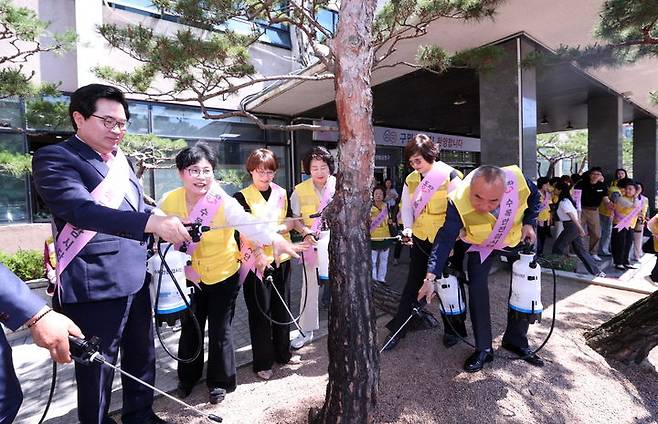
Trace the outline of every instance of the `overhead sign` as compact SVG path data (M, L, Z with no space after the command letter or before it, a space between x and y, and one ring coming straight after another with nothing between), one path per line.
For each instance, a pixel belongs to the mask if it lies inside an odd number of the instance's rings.
M375 145L381 145L403 147L420 132L430 137L442 149L448 150L480 152L480 139L471 137L451 135L417 130L412 130L374 126ZM338 132L334 131L313 131L313 140L318 141L323 141L338 142ZM315 121L314 125L331 126L337 126L336 121Z

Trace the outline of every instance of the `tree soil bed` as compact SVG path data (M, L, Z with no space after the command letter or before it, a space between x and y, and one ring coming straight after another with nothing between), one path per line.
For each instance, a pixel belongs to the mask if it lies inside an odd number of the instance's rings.
M561 280L558 284L557 305L557 321L554 334L541 354L546 361L546 367L535 368L523 362L498 358L481 372L470 375L462 371L463 360L471 353L471 348L463 344L447 349L440 343L441 328L409 333L395 350L382 355L378 407L375 417L376 423L460 423L483 422L508 423L658 423L658 348L649 354L648 360L639 365L608 362L585 344L583 333L595 327L643 296L635 293ZM326 351L326 337L300 350L304 360L302 364L275 368L273 378L268 381L259 380L248 365L238 370L238 389L215 407L208 404L205 385L199 384L187 401L205 411L221 415L226 423L306 423L309 408L322 406L326 390L328 358ZM501 355L509 355L506 351L498 349L505 325L509 275L500 271L491 278L490 285L494 347ZM189 424L207 422L165 398L158 398L155 408L161 416L172 422ZM545 309L543 322L530 328L530 346L537 346L547 334L553 309L549 284L545 281L544 300ZM388 317L382 317L378 326L380 345L388 332L382 328Z

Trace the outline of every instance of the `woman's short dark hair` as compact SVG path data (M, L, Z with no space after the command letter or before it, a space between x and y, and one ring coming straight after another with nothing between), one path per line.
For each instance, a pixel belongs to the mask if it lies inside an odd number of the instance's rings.
M630 185L633 185L634 187L634 181L630 178L622 178L617 181L617 187L620 188L625 188Z
M620 172L618 171L623 171L624 173L624 178L628 178L628 172L623 168L620 168L616 169L614 174L613 179L617 179L617 174Z
M372 192L374 198L374 192L377 190L381 190L384 196L386 194L386 190L385 186L378 184L379 185L375 185Z
M71 95L69 107L69 115L73 128L77 131L77 126L73 118L73 113L78 112L86 119L96 112L96 102L100 99L106 99L115 101L120 103L123 107L127 120L131 119L127 102L123 93L117 88L112 86L100 84L91 84L79 88Z
M335 170L335 166L334 159L330 152L324 147L320 146L313 147L304 157L303 162L304 172L308 175L310 175L310 164L312 160L317 160L325 162L328 166L331 174L333 174Z
M251 152L246 162L246 168L249 173L257 169L265 169L275 171L278 169L278 161L275 154L271 150L263 148L259 148Z
M435 142L426 135L424 134L418 134L406 144L404 151L407 163L411 157L418 154L422 156L425 161L429 163L433 163L438 159L439 153L439 149Z
M203 159L206 159L214 170L217 164L217 159L215 151L205 142L198 142L194 145L186 148L180 151L176 156L175 160L177 169L180 171L199 162Z
M536 184L538 188L540 188L545 184L549 184L549 178L547 177L540 177L539 179L538 177Z

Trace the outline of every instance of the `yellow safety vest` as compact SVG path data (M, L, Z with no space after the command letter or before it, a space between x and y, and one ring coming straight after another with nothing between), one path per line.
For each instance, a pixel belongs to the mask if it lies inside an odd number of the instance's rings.
M600 206L599 207L599 214L609 217L613 216L612 215L612 210L607 208L606 203L602 201ZM611 185L608 190L608 197L610 198L611 195L616 192L619 193L621 192L617 186L617 182L615 179Z
M370 232L370 235L373 239L390 237L390 233L388 225L388 216L379 226ZM374 220L379 214L381 210L373 205L371 209L370 216L371 214L371 220Z
M496 222L496 217L490 213L482 213L475 211L470 201L470 179L461 184L455 191L450 194L450 198L457 209L464 225L464 238L467 243L478 245L483 244L487 239L491 233ZM521 169L515 165L502 168L513 172L517 180L517 185L519 193L519 206L514 215L514 224L512 228L505 238L505 243L507 247L517 246L521 241L522 222L525 210L528 206L527 200L530 195L530 190Z
M286 195L282 208L277 207L273 210L269 207L268 203L257 188L252 184L240 191L243 195L251 210L251 214L260 220L267 221L277 220L279 224L283 224L286 217L288 206L288 201ZM265 246L263 249L263 253L267 256L270 263L274 260L272 246ZM290 259L289 255L285 254L280 256L280 261L283 262ZM290 237L289 233L285 233L283 237L290 242ZM272 223L272 227L278 225L277 223Z
M658 220L653 223L653 224L648 226L652 234L653 242L654 252L658 253Z
M221 228L204 233L197 247L192 255L192 267L201 276L201 281L208 285L217 283L225 280L237 272L239 268L239 250L235 240L233 228ZM161 202L160 207L166 214L178 216L185 219L188 215L184 188L181 187L165 194ZM213 227L223 226L227 225L225 218L224 205L221 204L211 222Z
M618 214L624 217L631 213L634 208L634 204L629 207L622 207L616 204L615 203L614 209ZM630 221L630 229L634 228L637 222L638 214ZM617 213L613 217L613 225L618 223L619 219L617 217ZM631 197L622 196L622 197L632 203L635 199Z
M295 186L295 191L299 200L301 217L304 217L303 222L308 227L312 226L314 219L312 218L308 218L308 216L319 212L320 198L316 192L311 178L310 178Z
M448 195L448 187L450 180L449 175L446 180L436 191L432 196L418 217L414 221L412 228L413 235L421 240L427 240L431 243L433 243L435 236L438 231L444 224L447 207ZM405 183L408 188L409 198L414 200L415 191L421 182L421 175L418 171L414 171L406 177ZM451 168L451 172L456 171L461 179L464 175L460 172Z
M550 212L550 207L551 201L549 201L549 202L546 207L546 208L540 210L538 217L538 221L545 222L543 221L548 221L550 218L551 210ZM541 197L540 202L541 205L545 204L544 203L545 198L544 194L540 192Z

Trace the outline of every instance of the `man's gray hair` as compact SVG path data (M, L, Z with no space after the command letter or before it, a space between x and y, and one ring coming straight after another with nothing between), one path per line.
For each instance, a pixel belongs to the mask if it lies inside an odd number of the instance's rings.
M473 175L471 181L472 182L479 178L484 178L485 182L491 184L498 180L502 181L502 183L506 183L506 176L505 171L501 168L497 166L489 165L482 165L473 171Z

